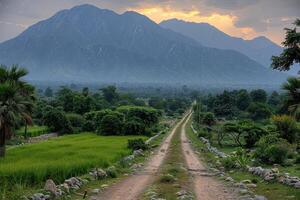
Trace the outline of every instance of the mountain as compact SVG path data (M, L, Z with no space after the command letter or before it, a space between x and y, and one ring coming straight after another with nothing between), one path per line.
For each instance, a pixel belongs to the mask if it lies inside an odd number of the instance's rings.
M222 50L203 46L196 41L173 31L163 28L146 17L135 12L126 12L122 14L118 14L112 11L98 8L91 5L81 5L68 10L61 11L53 16L30 27L14 39L4 42L0 44L0 63L10 65L15 63L27 67L30 72L28 79L36 80L102 82L162 83L177 83L209 85L216 84L227 85L246 84L278 84L285 79L284 75L266 68L242 54L231 50Z
M160 23L162 27L169 29L187 36L196 40L205 46L210 47L221 49L229 49L238 51L246 55L266 67L269 67L271 63L271 59L272 55L278 55L282 52L282 48L265 37L261 36L250 40L245 40L240 38L234 37L228 35L211 25L206 23L200 23L188 22L180 20L174 19L170 19L172 20L167 20Z

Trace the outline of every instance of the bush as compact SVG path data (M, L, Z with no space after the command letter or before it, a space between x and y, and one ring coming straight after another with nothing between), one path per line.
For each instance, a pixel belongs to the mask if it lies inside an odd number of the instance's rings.
M148 147L146 143L141 139L131 139L133 140L128 140L128 148L134 150L132 151L141 149L143 150L146 150Z
M145 127L142 121L136 118L133 118L133 119L126 121L125 125L124 126L124 134L127 135L141 135L145 133Z
M236 162L234 158L230 156L227 157L222 159L221 162L223 167L227 170L235 169L237 167Z
M285 115L273 116L272 119L273 123L275 124L276 128L279 133L281 138L286 139L288 142L293 143L297 142L299 138L299 133L300 131L297 125L297 121L293 117Z
M162 176L161 175L160 182L165 183L172 183L176 181L176 179L173 175L169 174L166 174Z
M271 134L262 137L257 144L257 147L254 153L254 158L258 159L261 162L269 164L282 164L286 161L288 154L290 150L290 146L288 142L287 141L283 139L278 137L279 136L275 134Z
M72 127L76 127L82 129L83 126L85 122L85 120L81 115L73 113L69 113L67 114L66 115L67 119L69 120L72 126Z
M297 164L300 164L300 155L298 155L295 160L296 165Z
M105 171L108 177L115 178L117 177L117 171L115 167L113 166L109 167L105 170Z
M121 135L122 133L123 124L119 117L117 115L111 114L107 114L109 115L104 116L102 120L101 121L99 129L97 130L100 134L105 135Z
M48 126L52 131L56 131L62 133L72 133L73 131L70 121L67 118L64 112L55 108L51 108L53 109L47 111L44 116L43 118L44 124Z

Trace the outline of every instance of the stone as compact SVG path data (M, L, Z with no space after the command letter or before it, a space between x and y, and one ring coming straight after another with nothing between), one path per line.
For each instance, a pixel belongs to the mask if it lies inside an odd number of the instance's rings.
M279 169L277 168L273 168L270 170L274 173L279 173Z
M241 183L248 184L252 183L252 181L248 179L244 180L242 180Z
M178 192L177 191L176 195L179 196L187 195L188 193L184 190L182 190Z
M255 195L254 200L267 200L267 198L263 196L259 195Z
M274 176L268 175L264 177L265 182L266 181L269 181L274 180Z
M249 188L256 188L258 186L256 184L250 183L251 184L247 184L245 185Z
M244 195L249 193L250 192L246 189L240 189L239 192L241 195Z
M230 182L234 182L234 179L230 177L228 177L224 180Z
M242 189L246 189L247 188L245 184L243 183L235 183L234 186Z
M101 190L97 188L95 189L93 189L92 192L94 194L98 194Z
M34 194L31 198L33 200L43 200L44 198L44 194L40 193L38 193Z
M48 179L45 184L44 189L44 190L49 192L53 194L56 194L57 193L57 189L56 185L52 179Z
M300 188L300 180L298 183L297 181L294 185L295 188Z
M106 184L102 184L101 187L101 188L105 189L103 188L106 188L110 186Z

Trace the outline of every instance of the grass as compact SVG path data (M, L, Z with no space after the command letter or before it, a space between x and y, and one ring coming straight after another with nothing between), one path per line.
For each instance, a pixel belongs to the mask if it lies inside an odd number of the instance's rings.
M137 136L97 136L96 134L88 133L82 133L82 134L63 136L58 138L54 138L47 141L36 144L25 145L17 148L9 149L5 158L0 160L0 178L3 180L9 180L9 183L19 183L27 185L33 185L41 182L48 178L50 178L57 182L60 182L69 177L85 173L91 168L96 166L105 167L114 162L121 157L131 152L127 147L127 139L142 138Z
M272 182L267 182L262 179L258 176L253 175L245 171L235 170L235 172L228 174L237 181L246 180L246 179L253 180L257 180L257 187L250 189L256 194L265 196L269 200L300 199L300 190L295 188L278 183ZM190 127L191 121L187 124L187 136L191 139L193 146L201 152L201 156L208 165L216 166L216 162L218 159L211 153L206 150L205 146L199 138L193 132ZM299 165L289 167L283 167L279 168L280 171L289 172L294 175L299 175ZM228 153L234 151L234 147L229 147L227 146L221 150Z
M31 126L28 126L27 131L27 136L30 137L34 137L39 136L43 134L49 133L49 128L46 126L42 126L35 125ZM20 136L24 136L25 128L26 127L23 127L17 130L16 131L16 135Z

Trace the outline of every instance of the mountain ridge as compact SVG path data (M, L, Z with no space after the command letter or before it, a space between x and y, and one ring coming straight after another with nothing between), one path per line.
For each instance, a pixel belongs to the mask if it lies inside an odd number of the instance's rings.
M223 50L205 47L195 40L173 31L163 28L145 16L135 12L126 12L122 14L118 14L112 11L89 5L82 5L66 10L60 11L53 16L30 27L14 39L4 42L0 44L0 63L9 65L16 63L27 67L30 71L30 79L83 81L120 82L127 82L208 84L276 84L283 80L285 76L265 68L241 53L231 50Z

